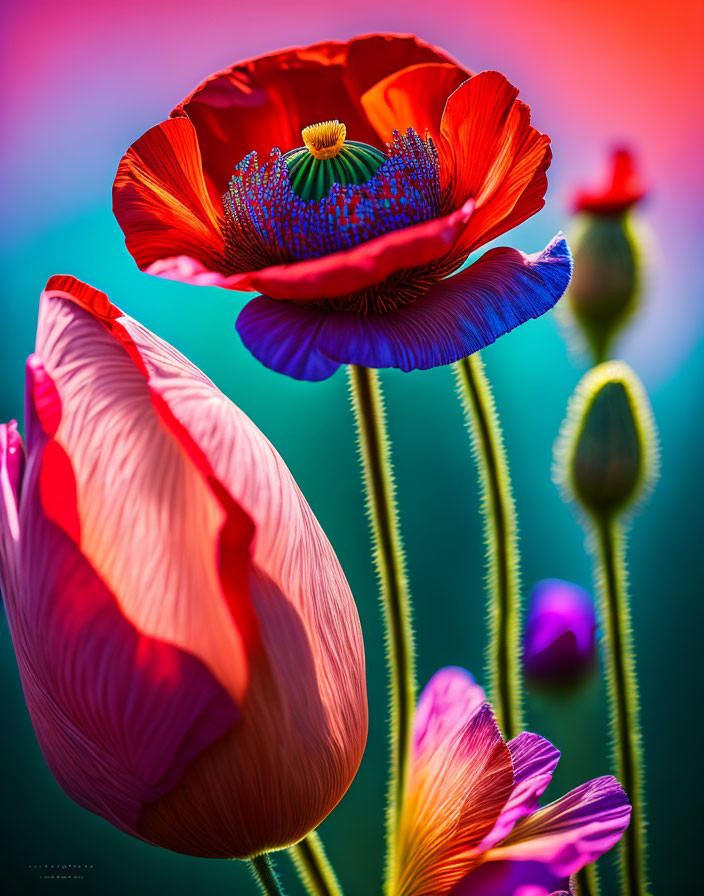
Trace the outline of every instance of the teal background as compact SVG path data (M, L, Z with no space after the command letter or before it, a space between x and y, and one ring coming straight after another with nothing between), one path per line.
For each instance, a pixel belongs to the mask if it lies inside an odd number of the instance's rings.
M24 360L32 349L39 293L51 273L71 273L107 292L115 303L184 352L250 415L283 455L337 551L357 601L365 636L370 709L369 743L360 773L339 807L322 826L322 834L349 894L378 894L382 854L386 706L382 637L345 372L319 384L298 383L266 370L244 350L233 329L244 295L159 281L139 272L126 251L108 201L112 174L123 149L205 74L240 56L293 42L381 27L421 27L418 16L381 22L370 14L365 21L312 29L299 22L270 36L263 25L231 40L219 36L180 60L179 77L154 74L153 85L130 76L126 46L74 60L75 69L16 70L7 88L36 79L24 115L4 122L18 131L8 145L2 180L6 203L0 234L0 420L22 416ZM700 266L694 252L693 199L680 182L659 181L645 215L656 235L651 286L642 316L617 352L633 362L650 392L661 441L661 480L631 529L629 563L646 754L653 893L686 892L699 866L701 645L702 639L703 373ZM482 679L485 641L482 536L475 470L450 368L424 372L383 374L409 574L413 589L420 683L443 665L460 664ZM0 626L2 878L10 893L84 892L106 894L254 893L256 889L243 865L182 857L142 844L74 805L56 785L40 754L25 707L7 626ZM525 590L540 578L557 575L590 588L591 572L582 530L551 481L552 448L569 396L587 364L568 345L554 313L507 335L484 353L503 424L519 518ZM555 161L546 211L499 242L535 252L569 222L566 198L571 187L593 177L609 134L577 147L568 112L541 105L532 65L502 48L496 56L476 35L458 36L450 20L428 24L423 33L478 67L503 67L520 85L527 77L540 110L540 126L554 134ZM528 696L528 727L549 737L564 753L550 797L609 769L604 696L597 677L571 698ZM41 880L41 865L86 864L83 880ZM51 127L43 128L40 113L56 79L63 80L65 105L48 114ZM178 49L152 49L173 70ZM27 3L39 36L43 5ZM284 855L280 863L293 893L299 893ZM67 36L82 19L64 20Z

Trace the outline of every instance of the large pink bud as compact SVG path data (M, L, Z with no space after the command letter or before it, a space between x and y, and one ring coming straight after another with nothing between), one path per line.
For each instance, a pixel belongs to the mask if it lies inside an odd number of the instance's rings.
M36 350L27 367L26 462L15 425L0 426L0 579L25 695L41 748L57 781L75 801L133 835L180 852L208 857L243 857L296 842L321 822L345 793L360 763L368 730L362 636L352 595L332 548L279 455L254 424L184 357L111 304L105 295L70 277L53 277L41 299Z

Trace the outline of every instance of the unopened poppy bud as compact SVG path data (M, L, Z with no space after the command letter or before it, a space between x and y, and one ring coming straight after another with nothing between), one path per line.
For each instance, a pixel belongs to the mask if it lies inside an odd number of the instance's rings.
M592 369L581 380L571 400L566 420L556 447L556 478L588 513L603 518L610 518L631 509L647 490L654 476L656 464L655 429L649 402L642 385L632 370L624 362L607 362Z
M557 687L575 682L593 667L596 654L596 619L593 601L589 592L575 584L564 580L551 578L540 581L532 588L523 641L523 659L525 675L534 682L549 686Z
M635 172L633 160L628 151L618 150L612 155L610 183L601 191L578 193L574 205L577 216L570 240L574 261L573 275L566 297L566 304L580 328L597 362L605 359L614 337L637 309L642 290L644 263L643 238L630 210L643 198L645 191Z

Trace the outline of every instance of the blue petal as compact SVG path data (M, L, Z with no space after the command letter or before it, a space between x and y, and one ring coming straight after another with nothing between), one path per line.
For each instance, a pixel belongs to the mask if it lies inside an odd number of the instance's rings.
M508 247L490 250L475 263L452 277L439 282L418 301L386 313L367 316L298 305L258 296L243 309L237 321L237 328L244 343L257 358L270 368L300 379L322 379L332 374L340 363L352 363L370 367L396 367L403 370L426 369L451 363L474 353L529 319L538 317L553 307L568 286L572 269L572 259L564 237L559 233L542 252L530 256Z

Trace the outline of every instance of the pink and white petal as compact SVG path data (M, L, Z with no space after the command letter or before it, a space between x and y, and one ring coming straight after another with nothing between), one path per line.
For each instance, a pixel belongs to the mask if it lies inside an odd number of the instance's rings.
M316 699L321 701L326 718L327 748L356 768L366 742L367 714L363 644L357 611L347 581L331 546L281 457L248 417L179 352L123 313L95 290L82 294L81 285L67 279L53 282L54 288L65 287L64 294L87 310L126 348L148 382L152 401L163 421L211 484L216 481L221 505L234 504L254 525L248 588L254 620L245 615L241 606L237 618L245 635L260 618L259 632L280 693L278 699L287 700L291 713L306 713L306 691L298 677L288 674L291 633L300 629L312 654ZM282 627L275 619L297 619ZM309 669L305 685L311 689ZM233 551L220 551L228 557Z
M480 846L480 851L489 850L507 836L518 821L536 810L539 805L539 799L549 784L560 757L560 753L550 742L536 734L523 732L508 743L513 765L514 779L514 788L493 829Z
M78 543L82 553L111 591L122 613L141 633L183 649L201 660L237 703L241 703L248 682L247 634L252 608L245 586L237 601L224 590L219 567L220 539L229 515L206 478L162 418L154 402L147 378L124 345L88 310L59 287L70 286L70 278L54 278L41 301L36 347L60 397L61 413L53 440L75 471L77 535L75 525L67 526L64 519L55 519ZM239 554L246 565L252 529L243 523ZM65 502L53 499L52 508L58 512ZM96 306L107 299L94 290Z
M238 708L199 660L174 646L142 634L121 613L114 598L69 535L45 515L42 481L52 437L41 433L31 442L27 471L22 487L20 566L21 598L8 605L8 618L27 703L42 751L56 779L75 801L137 837L142 804L157 798L175 785L191 760L238 722ZM75 493L75 482L64 483L63 494ZM69 465L64 474L74 476Z
M488 852L486 858L490 861L532 861L544 863L553 873L567 877L598 858L616 844L628 826L631 810L626 793L615 778L607 776L591 781L577 788L559 800L541 809L518 823L504 841Z

